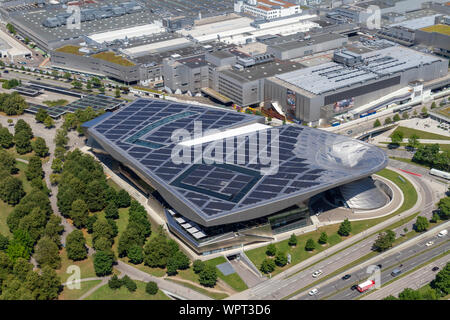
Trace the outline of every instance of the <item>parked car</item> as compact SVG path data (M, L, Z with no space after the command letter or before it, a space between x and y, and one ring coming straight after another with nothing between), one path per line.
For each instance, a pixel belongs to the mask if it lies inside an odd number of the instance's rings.
M427 247L428 247L434 244L434 242L432 241L430 241L425 244Z
M311 290L308 294L311 296L316 295L318 292L318 290L319 289L315 288Z
M448 234L448 231L445 229L443 230L440 232L439 231L438 237L442 237Z
M352 276L349 274L347 274L343 276L342 279L342 280L346 280L350 278Z
M351 289L353 291L357 289L358 285L354 284L356 285L351 286L350 290Z
M315 271L312 275L313 278L317 278L318 277L323 273L322 270L318 269L320 270Z
M440 268L436 266L432 268L432 271L435 272L439 270Z

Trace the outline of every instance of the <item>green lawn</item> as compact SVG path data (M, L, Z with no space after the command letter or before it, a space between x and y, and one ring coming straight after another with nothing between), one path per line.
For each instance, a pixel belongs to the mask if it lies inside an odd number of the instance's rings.
M165 280L174 282L189 288L193 290L203 294L217 300L223 299L227 297L228 297L228 295L224 293L212 292L209 291L200 287L198 287L189 283L184 282L173 278L168 278Z
M67 274L67 268L72 265L78 266L80 269L80 273L81 279L95 277L97 277L94 269L92 256L88 256L85 260L79 261L73 261L68 259L65 248L60 251L61 263L61 268L55 271L60 276L62 283L66 282L68 278L73 274Z
M336 233L339 228L339 223L334 225L326 226L320 228L316 231L311 232L297 236L297 246L291 248L288 244L288 239L275 243L277 251L281 251L291 255L291 264L281 267L277 267L271 276L273 276L306 259L342 241L341 237ZM253 262L255 266L259 268L262 262L267 256L266 254L267 246L261 247L246 251L248 258ZM312 238L316 243L316 250L309 252L305 250L304 246L309 238ZM322 232L326 232L329 238L328 244L324 246L318 244L317 242Z
M123 286L119 289L113 290L106 284L95 291L89 296L84 300L172 300L167 296L160 290L158 290L157 294L153 295L146 293L145 289L146 283L139 281L135 281L137 285L137 290L134 292L130 292L127 288Z
M240 277L237 273L235 273L225 276L221 271L217 269L217 276L231 287L238 292L248 289L248 288L244 281ZM183 279L191 281L195 283L199 283L198 276L194 272L191 266L189 269L183 270L179 270L178 275ZM204 261L205 263L214 267L227 261L226 260L225 257L221 256L216 258Z
M275 244L278 250L291 254L291 264L281 268L277 266L272 276L277 274L298 263L342 241L342 239L337 233L340 223L334 225L326 226L312 232L297 236L297 247L290 247L287 240L281 241ZM350 236L355 235L376 225L396 215L413 207L417 200L417 193L412 184L407 179L404 183L399 177L400 175L393 171L388 169L384 169L376 173L390 180L397 184L404 194L404 201L401 207L393 213L387 216L374 219L351 222L352 227L352 231ZM253 263L259 268L262 262L267 256L266 254L267 246L261 247L246 251L246 254ZM316 249L312 252L307 252L304 248L306 242L311 237L317 244ZM328 236L328 244L325 246L318 246L317 241L320 236L321 232L326 232Z
M446 136L433 133L415 129L410 128L401 126L400 126L393 132L399 131L400 131L404 134L404 138L408 138L414 134L416 134L421 139L443 140L450 140L450 136ZM390 135L392 136L393 133Z
M60 300L76 300L82 296L84 294L97 285L102 281L100 280L93 280L91 281L81 282L80 285L80 289L69 289L68 287L64 286L63 290L60 294L58 298Z

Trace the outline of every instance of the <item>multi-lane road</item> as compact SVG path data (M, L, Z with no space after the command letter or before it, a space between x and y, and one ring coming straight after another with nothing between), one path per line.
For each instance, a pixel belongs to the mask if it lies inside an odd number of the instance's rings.
M440 255L449 251L450 247L450 241L447 235L441 238L434 235L424 239L382 259L374 261L372 265L381 265L380 275L381 285L395 279L391 274L395 268L399 268L403 274L430 260ZM294 299L301 300L331 299L334 300L345 300L356 299L362 295L356 290L352 290L351 287L368 279L370 275L367 271L367 266L350 273L351 277L346 280L340 278L322 285L314 286L319 290L316 295L311 296L306 292L300 294L294 297ZM430 246L425 246L428 241L432 241L435 243Z

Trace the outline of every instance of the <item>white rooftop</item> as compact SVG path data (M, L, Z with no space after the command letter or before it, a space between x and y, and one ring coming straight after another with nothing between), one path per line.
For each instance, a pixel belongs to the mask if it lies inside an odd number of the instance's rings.
M147 24L139 26L123 29L94 34L90 35L89 38L99 43L107 42L112 41L119 39L125 39L125 37L130 38L144 36L162 32L164 31L163 27L156 24Z

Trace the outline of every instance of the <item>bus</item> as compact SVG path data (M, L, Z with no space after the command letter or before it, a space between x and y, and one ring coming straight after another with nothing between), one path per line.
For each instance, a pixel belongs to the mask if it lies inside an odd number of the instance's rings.
M405 111L411 110L412 108L412 106L405 106L407 107L403 107L395 109L394 112L398 112L401 113Z
M443 171L432 168L429 173L432 175L440 177L445 179L450 180L450 173Z
M359 117L361 118L366 117L372 115L376 113L376 110L370 110L366 112L361 114L360 115Z
M368 280L362 283L357 285L357 290L362 293L362 292L366 291L375 285L375 281L373 280Z

